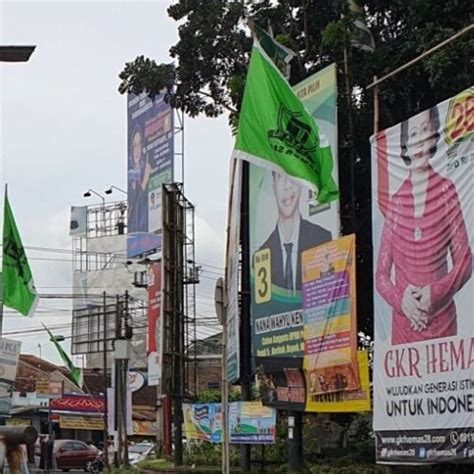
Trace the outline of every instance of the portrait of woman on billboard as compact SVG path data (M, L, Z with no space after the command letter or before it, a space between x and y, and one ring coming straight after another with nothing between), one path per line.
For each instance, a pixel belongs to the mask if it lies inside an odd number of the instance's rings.
M401 156L391 172L403 177L408 167L408 175L390 198L383 228L377 260L376 275L376 287L378 292L392 308L392 344L400 344L457 335L457 315L454 297L472 275L472 257L465 223L456 186L451 180L440 175L434 168L432 162L438 148L440 137L440 122L438 108L434 107L402 122L400 129L400 140Z
M135 126L131 137L128 174L128 232L148 232L148 182L151 171L151 167L143 151L144 145L142 132L140 126Z

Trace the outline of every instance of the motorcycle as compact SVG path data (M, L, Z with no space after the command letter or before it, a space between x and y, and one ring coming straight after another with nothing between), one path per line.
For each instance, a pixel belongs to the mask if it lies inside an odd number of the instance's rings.
M104 453L103 451L99 451L98 450L97 455L95 460L87 462L85 470L88 472L95 474L99 473L103 470L105 465L104 457Z

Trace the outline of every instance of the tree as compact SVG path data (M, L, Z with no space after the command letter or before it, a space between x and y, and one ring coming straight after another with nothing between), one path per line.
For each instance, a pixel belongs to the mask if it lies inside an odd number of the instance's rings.
M339 164L342 228L344 233L355 231L357 235L358 309L360 329L367 334L373 334L370 162L369 139L373 124L372 92L365 89L375 75L381 76L405 63L439 42L472 23L473 13L470 1L416 0L365 0L365 10L369 25L376 41L375 53L368 53L350 48L351 19L348 15L346 0L260 0L248 1L212 0L180 0L168 9L169 16L178 22L179 40L169 51L176 64L160 64L142 56L127 64L121 74L120 93L145 91L154 96L165 88L167 101L191 116L202 114L213 117L229 111L231 125L235 127L242 96L248 59L252 41L245 20L250 17L264 27L271 24L278 40L299 53L293 63L291 82L296 82L333 62L338 64L339 99L338 103L339 145ZM438 51L414 66L382 84L380 88L380 128L390 126L472 85L471 58L474 47L473 35L469 34ZM343 63L344 50L348 51L348 62L350 73L350 97L346 97ZM352 201L350 170L351 159L355 160L355 202ZM351 135L348 119L353 118L353 131Z

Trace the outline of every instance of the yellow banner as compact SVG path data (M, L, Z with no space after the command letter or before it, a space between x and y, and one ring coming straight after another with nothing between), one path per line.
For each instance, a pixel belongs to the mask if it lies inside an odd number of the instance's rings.
M364 350L360 350L357 354L358 360L358 366L360 385L360 389L352 391L343 391L321 395L311 396L307 393L305 410L309 412L357 412L370 411L371 407L369 381L368 352Z
M60 415L59 420L60 424L60 428L65 429L93 430L104 430L104 423L103 418L99 417L73 416L65 415Z
M157 423L153 421L140 421L134 420L133 423L133 434L136 435L142 435L146 436L147 435L156 436L157 434Z

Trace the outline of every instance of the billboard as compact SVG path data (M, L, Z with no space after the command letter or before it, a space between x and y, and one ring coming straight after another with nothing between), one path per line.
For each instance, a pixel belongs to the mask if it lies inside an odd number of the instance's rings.
M316 395L347 390L355 390L359 388L357 353L356 289L355 260L355 235L353 234L326 243L302 252L301 258L302 274L302 282L304 357L303 366L309 395Z
M154 352L162 348L163 321L162 314L162 266L161 261L157 261L147 266L148 268L148 307L147 344L147 352Z
M381 132L371 138L373 167L372 172L374 275L375 343L374 376L374 429L377 441L377 461L387 463L401 463L474 462L474 383L474 279L472 275L472 254L474 243L474 172L473 119L474 91L472 87L455 96L395 126Z
M250 402L235 402L229 403L229 438L232 444L269 444L275 442L276 424L276 413L274 409L263 406L259 400ZM208 403L206 404L183 404L184 430L186 439L204 440L214 443L221 443L222 421L222 403Z
M226 276L227 292L227 308L226 313L227 335L227 378L230 384L236 382L240 376L240 340L239 295L239 270L240 248L240 215L241 193L241 177L242 161L234 158L231 162L231 177L229 213L228 220Z
M360 384L360 388L351 391L346 390L335 392L330 392L317 395L312 394L308 391L306 395L306 401L305 412L345 413L354 412L363 412L371 410L370 390L369 379L369 370L368 353L364 350L359 350L357 354L358 358L358 371Z
M252 204L249 215L251 284L252 346L256 357L270 357L274 356L301 357L303 352L301 281L301 252L337 237L339 233L339 214L337 201L319 206L311 191L297 184L286 176L249 164L249 199ZM294 87L295 91L315 119L319 128L329 141L336 166L333 172L333 177L337 183L337 134L336 111L336 65L330 65Z
M164 101L164 93L152 99L143 93L139 95L128 94L128 200L127 257L133 258L161 247L162 213L161 215L161 184L173 182L174 156L174 133L173 110L171 106Z

